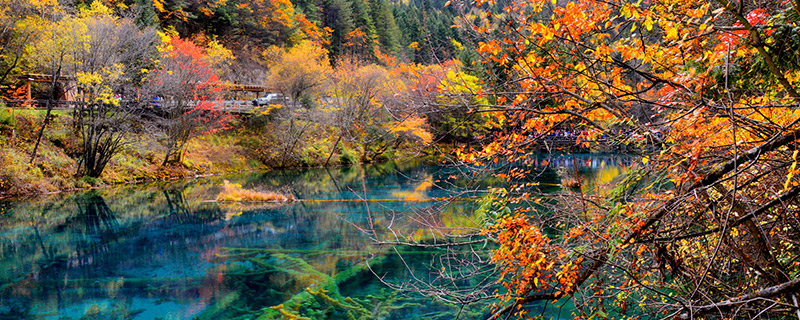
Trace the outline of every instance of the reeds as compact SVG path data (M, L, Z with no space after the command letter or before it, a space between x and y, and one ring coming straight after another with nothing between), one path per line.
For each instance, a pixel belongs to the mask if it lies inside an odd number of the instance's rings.
M222 192L217 196L216 200L222 202L291 202L297 200L291 195L286 195L278 192L268 191L257 191L244 189L241 184L231 183L227 180L224 180Z

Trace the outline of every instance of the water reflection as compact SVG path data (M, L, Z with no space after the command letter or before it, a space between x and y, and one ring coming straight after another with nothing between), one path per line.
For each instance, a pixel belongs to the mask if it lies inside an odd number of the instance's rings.
M71 229L75 230L74 241L75 248L73 257L69 260L73 267L81 267L86 268L83 276L99 275L95 272L103 272L103 269L93 270L87 267L95 264L95 260L103 257L117 244L116 239L122 236L116 216L106 203L104 198L95 192L91 192L76 197L75 201L78 212L67 220L67 225L73 225Z
M627 167L631 165L635 158L622 154L555 154L551 155L543 154L542 155L530 158L527 163L537 166L564 167L570 168L574 166L582 168L600 169L614 167Z
M363 258L376 255L373 266L388 277L409 277L404 263L427 263L419 252L410 255L420 257L418 261L400 261L393 255L384 256L370 244L369 237L352 227L372 216L375 222L409 230L419 229L420 223L446 228L470 226L476 213L470 201L451 202L427 201L459 192L466 197L478 195L470 191L500 182L489 176L475 184L459 174L464 169L411 163L393 163L376 166L280 171L223 177L251 189L284 190L308 201L282 206L252 203L226 204L214 202L224 178L216 177L174 183L121 187L76 194L66 194L4 204L0 224L0 319L153 319L160 317L167 319L220 319L281 314L280 306L304 305L305 316L317 311L319 316L335 317L349 314L392 319L423 317L432 311L444 317L459 309L388 291L364 265ZM611 180L620 170L613 157L599 158L576 156L574 163L572 157L552 158L540 168L543 182L557 183L558 175L553 165L579 167L581 178L604 183Z

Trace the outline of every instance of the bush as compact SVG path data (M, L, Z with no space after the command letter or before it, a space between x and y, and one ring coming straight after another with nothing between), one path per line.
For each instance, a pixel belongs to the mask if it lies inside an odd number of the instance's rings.
M28 163L27 155L15 149L7 148L0 155L0 192L4 193L19 194L31 194L57 190L53 186L45 182L43 173L41 169Z
M222 192L216 197L217 201L228 202L238 202L245 201L252 202L256 201L277 202L288 202L295 201L295 198L291 195L286 195L271 191L265 191L267 192L248 190L243 188L241 184L231 183L227 180L224 180Z
M343 144L339 144L339 162L343 165L357 164L359 161L359 157L357 153L354 149L350 148Z
M14 113L12 108L7 107L4 105L0 105L0 126L5 126L10 127L12 128L16 126L16 117Z
M304 144L301 149L299 153L299 157L300 165L305 166L318 166L323 165L329 154L328 146L325 145L325 141L323 140L321 141L315 141L311 143L307 144L300 142Z

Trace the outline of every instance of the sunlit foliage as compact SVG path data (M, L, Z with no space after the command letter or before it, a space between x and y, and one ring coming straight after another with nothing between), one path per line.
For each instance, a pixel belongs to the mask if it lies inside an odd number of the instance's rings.
M523 316L530 301L569 298L576 307L575 317L722 317L791 316L797 311L798 246L796 155L800 96L796 89L800 66L796 61L798 9L794 1L611 1L575 0L512 2L493 13L494 1L477 2L488 8L478 19L459 22L481 36L476 51L481 55L486 89L471 95L489 100L497 125L492 139L476 148L458 150L462 160L477 164L509 162L520 164L502 175L516 185L501 196L523 205L485 230L500 246L493 259L503 273L504 287L494 318L509 312ZM534 175L529 154L541 144L566 131L576 145L621 144L642 153L639 164L610 194L584 190L560 194L553 207L536 205L523 178Z

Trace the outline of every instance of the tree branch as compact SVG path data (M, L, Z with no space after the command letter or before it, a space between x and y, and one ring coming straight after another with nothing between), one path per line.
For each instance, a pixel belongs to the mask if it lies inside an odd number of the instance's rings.
M758 299L765 299L770 298L787 293L795 292L800 289L800 279L795 279L775 286L769 287L756 292L728 300L703 306L687 308L686 306L683 310L687 310L688 312L678 315L680 319L690 319L697 316L720 310L731 309Z

